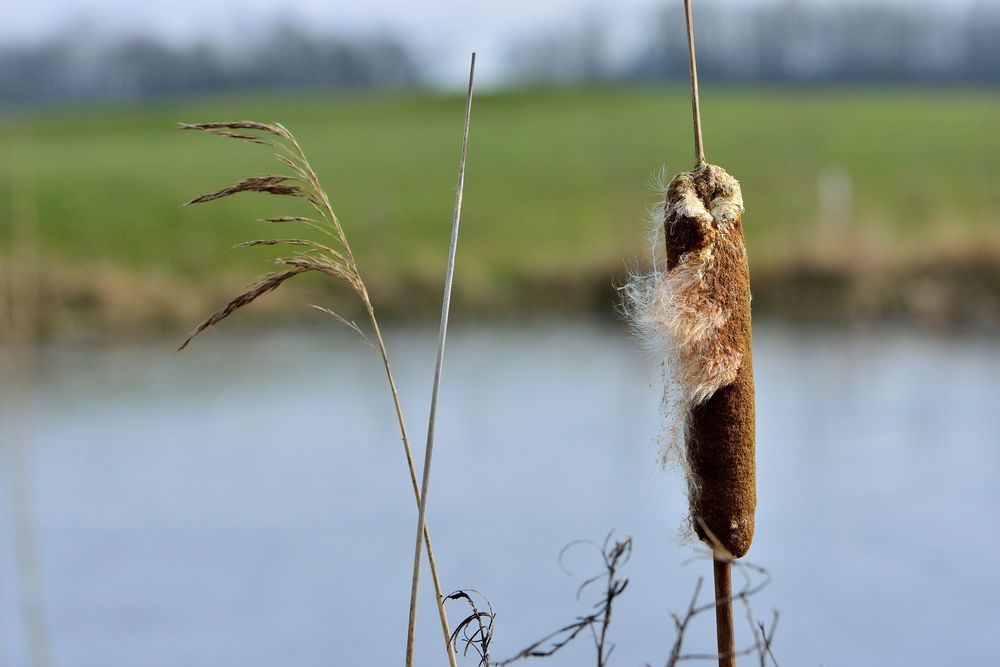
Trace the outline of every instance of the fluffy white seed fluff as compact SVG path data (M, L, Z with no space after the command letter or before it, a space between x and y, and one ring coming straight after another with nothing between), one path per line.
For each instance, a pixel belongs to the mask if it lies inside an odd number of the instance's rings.
M654 207L650 212L653 235L652 269L647 273L632 272L622 292L625 311L636 335L654 358L664 366L664 398L661 406L665 425L660 441L664 463L678 464L683 470L692 489L697 487L687 464L685 445L687 422L691 409L707 400L720 388L733 382L742 359L742 352L728 349L718 335L729 315L712 293L715 239L744 211L738 182L727 175L718 195L710 202L711 210L697 197L689 174L680 174L680 197L674 201ZM664 220L680 218L696 220L708 242L703 248L684 254L670 271L666 271L662 248Z

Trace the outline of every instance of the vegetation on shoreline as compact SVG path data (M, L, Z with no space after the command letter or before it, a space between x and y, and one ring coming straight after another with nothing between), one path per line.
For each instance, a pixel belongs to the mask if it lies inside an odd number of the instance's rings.
M169 131L177 118L278 117L314 150L313 162L365 262L370 286L385 313L406 316L436 312L440 257L448 231L441 218L453 193L455 100L419 94L370 94L358 97L297 96L291 103L287 95L185 99L167 104L0 118L4 152L0 160L0 249L5 275L39 274L42 327L53 334L80 328L115 333L181 327L243 285L248 271L267 250L216 251L266 230L255 219L277 211L281 203L235 197L214 208L181 210L180 204L198 187L227 185L241 173L267 170L266 155L256 159L235 143L220 150ZM757 313L813 318L888 317L937 322L1000 322L1000 233L996 229L996 173L1000 172L1000 135L993 131L1000 92L894 90L713 90L704 92L712 158L728 164L748 192L746 227ZM611 312L615 300L611 282L624 274L623 258L642 256L647 234L644 205L660 197L649 182L666 155L670 171L688 167L687 91L681 87L523 91L481 97L475 176L469 180L463 260L456 277L456 308L484 311ZM6 220L31 210L41 270L25 259ZM327 288L318 281L304 281L302 299L264 300L259 316L285 314ZM831 173L835 203L824 203L821 192ZM663 118L662 127L651 133L650 118Z

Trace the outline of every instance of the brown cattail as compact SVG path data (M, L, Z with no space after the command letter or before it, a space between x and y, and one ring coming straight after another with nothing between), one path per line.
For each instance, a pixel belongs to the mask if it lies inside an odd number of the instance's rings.
M654 353L666 362L668 386L664 406L673 425L666 435L667 457L674 451L688 477L691 523L701 539L718 551L720 547L736 558L745 554L752 542L756 501L755 474L754 391L752 369L749 278L742 226L743 203L739 183L721 168L704 163L692 171L679 174L668 184L663 211L655 215L655 225L665 224L666 266L647 276L634 277L624 290L626 307L638 333L654 348Z
M693 171L678 174L668 186L665 205L666 271L661 280L660 298L668 300L662 313L667 316L662 322L674 344L677 381L685 420L684 444L691 475L690 501L692 522L700 538L714 548L721 545L734 557L744 556L753 539L756 498L754 389L752 367L749 275L742 225L743 204L739 183L720 167L704 163Z

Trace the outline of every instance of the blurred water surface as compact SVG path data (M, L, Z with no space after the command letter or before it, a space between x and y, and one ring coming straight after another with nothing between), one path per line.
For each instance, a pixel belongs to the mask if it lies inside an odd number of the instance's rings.
M55 665L60 667L384 665L402 662L415 510L384 378L376 354L343 331L325 329L244 336L215 331L178 356L171 344L45 347L26 412L4 412L4 423L21 422L38 525L41 575ZM924 665L971 664L1000 650L1000 580L993 576L992 557L1000 545L1000 412L997 408L1000 340L944 338L896 331L832 333L759 324L754 355L758 387L759 498L757 538L748 558L772 571L774 583L753 602L762 620L781 610L775 652L784 665ZM561 548L575 539L601 540L611 528L636 540L628 590L615 610L613 665L664 663L673 635L669 612L684 608L698 577L711 571L677 535L686 507L679 475L656 465L658 370L618 328L576 320L527 325L457 325L449 336L428 518L446 590L473 587L488 595L497 614L493 657L503 658L589 609L589 599L574 600L577 584L601 570L594 552L579 546L566 554L567 576L556 561ZM422 452L436 331L391 326L390 345L415 448ZM8 475L4 476L0 520L0 664L26 664L17 599ZM418 649L421 665L444 665L426 575ZM587 637L548 664L590 664L592 652ZM713 629L707 617L689 633L688 650L710 651ZM10 438L5 432L4 468L10 466ZM466 613L456 604L453 622Z

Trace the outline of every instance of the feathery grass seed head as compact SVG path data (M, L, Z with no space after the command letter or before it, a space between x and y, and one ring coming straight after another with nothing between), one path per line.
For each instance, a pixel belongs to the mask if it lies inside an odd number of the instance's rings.
M263 276L199 325L179 349L184 349L198 334L214 326L233 313L297 275L309 272L319 272L344 283L368 305L369 301L366 288L357 269L349 243L342 227L306 156L292 134L282 125L247 121L183 124L178 129L199 131L223 137L245 141L273 148L276 159L291 170L292 175L266 174L243 179L230 186L197 197L186 204L202 204L245 192L291 197L306 202L317 214L316 218L297 215L282 215L263 218L268 223L296 223L325 234L333 239L331 245L301 238L257 239L238 244L237 248L282 245L304 249L292 256L279 258L275 261L287 268Z

